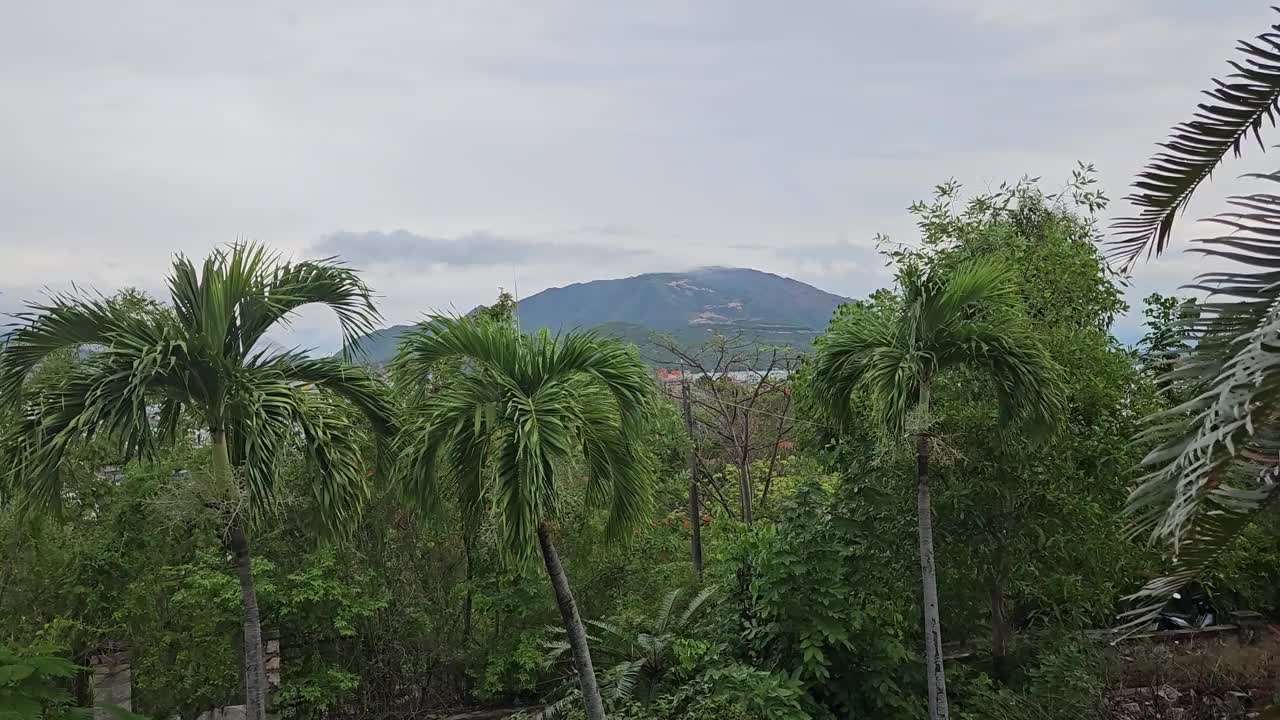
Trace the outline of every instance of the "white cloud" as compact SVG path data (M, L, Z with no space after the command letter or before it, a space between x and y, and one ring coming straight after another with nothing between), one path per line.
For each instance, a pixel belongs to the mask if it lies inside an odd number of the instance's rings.
M0 29L0 83L7 109L0 117L0 206L0 303L73 281L105 289L130 283L159 291L171 252L200 255L215 245L247 236L298 254L340 229L402 228L427 238L460 238L478 230L528 243L586 243L618 250L583 262L572 256L529 258L518 267L438 265L425 270L370 267L389 320L408 321L427 308L469 307L518 281L523 294L569 282L705 264L749 265L797 277L845 295L862 295L887 279L867 241L878 231L908 241L915 232L904 208L952 175L974 190L1030 172L1057 183L1079 158L1097 163L1111 195L1118 196L1168 126L1187 116L1207 78L1222 71L1234 39L1259 32L1273 19L1262 6L1170 0L1052 2L1041 0L828 2L797 8L724 2L615 4L567 0L538 3L264 4L203 9L181 4L136 0L119 3L27 3L10 8ZM1181 284L1180 266L1141 268L1138 283ZM333 340L334 331L323 315L300 320L298 336ZM1233 183L1223 182L1204 192L1192 212L1210 212Z

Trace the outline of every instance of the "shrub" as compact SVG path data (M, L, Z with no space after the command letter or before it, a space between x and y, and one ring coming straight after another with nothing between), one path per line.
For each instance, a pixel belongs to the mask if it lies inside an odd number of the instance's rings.
M751 656L771 672L798 680L814 702L841 717L914 718L921 709L921 666L909 639L910 617L916 616L908 598L866 539L875 531L859 522L861 510L857 503L835 501L819 480L803 487L783 505L783 517L775 529L762 530L744 550L742 565L746 570L740 599Z
M0 720L58 720L75 717L86 718L92 716L88 711L72 708L73 701L66 688L67 681L80 669L68 660L57 656L33 652L19 652L0 645Z

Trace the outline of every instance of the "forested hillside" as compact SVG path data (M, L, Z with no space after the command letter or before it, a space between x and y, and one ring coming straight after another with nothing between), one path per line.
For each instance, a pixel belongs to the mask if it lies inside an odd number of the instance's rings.
M834 309L847 299L788 278L745 268L702 268L683 273L653 273L615 280L600 280L544 290L519 301L518 314L521 328L530 333L544 328L554 333L585 328L638 345L644 360L659 367L677 361L655 339L669 335L688 345L700 345L719 335L740 337L758 346L788 346L804 352L824 326ZM367 362L382 366L394 359L400 340L412 327L400 325L382 329L361 338L357 345Z

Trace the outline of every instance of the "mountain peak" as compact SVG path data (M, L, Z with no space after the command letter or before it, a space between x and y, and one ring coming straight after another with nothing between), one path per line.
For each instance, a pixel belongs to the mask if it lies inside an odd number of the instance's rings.
M835 308L849 300L790 278L749 268L710 266L679 272L647 273L625 278L596 280L544 290L519 301L518 311L521 327L527 331L544 328L554 331L593 327L644 345L652 333L667 333L692 344L704 341L714 332L749 335L772 344L786 344L806 350L813 338L822 331ZM373 363L385 362L393 356L403 326L368 335L367 352Z

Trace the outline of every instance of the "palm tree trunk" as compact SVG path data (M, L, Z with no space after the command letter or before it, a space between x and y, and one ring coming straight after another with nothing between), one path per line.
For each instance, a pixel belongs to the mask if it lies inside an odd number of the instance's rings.
M741 448L742 452L740 464L740 488L743 522L750 526L753 521L753 491L750 474L750 419L749 412L744 411L743 415L744 427Z
M244 641L245 720L265 720L265 692L266 684L260 616L256 596L256 587L252 572L248 541L241 524L237 522L231 529L229 543L233 558L232 563L239 580L242 600L242 621Z
M548 527L545 522L538 525L537 533L547 571L553 586L566 631L575 666L578 674L580 690L582 694L588 720L604 720L606 716L593 667L585 628L580 616Z
M473 591L471 586L471 582L473 577L473 569L472 550L468 539L465 551L465 561L466 567L464 580L466 584L466 591L463 608L463 637L464 643L469 642L472 629L473 601Z
M245 720L265 720L266 706L265 700L266 680L260 614L257 602L255 581L252 573L250 549L242 517L234 517L231 522L226 541L232 556L231 563L239 581L242 600L243 656L243 670L245 697ZM231 470L225 433L220 430L211 430L213 472L216 480L229 488L234 482Z
M694 442L694 432L688 382L682 382L682 408L690 443L687 455L690 475L689 488L689 512L691 535L691 559L694 572L699 584L703 579L703 551L701 537L701 519L702 515L698 489L698 459L696 446Z
M698 488L697 476L691 475L689 486L689 500L691 560L695 576L698 582L702 582L704 574L704 568L703 551L701 535L702 514Z
M929 720L946 720L949 716L942 651L942 640L933 545L932 516L928 472L930 445L929 430L927 424L929 391L927 383L921 389L921 405L926 423L917 436L917 498L918 536L922 583L922 597L928 689Z
M991 648L993 677L998 681L1003 683L1008 681L1010 674L1010 664L1008 654L1009 634L1009 625L1005 610L1004 593L1004 580L997 572L990 581L989 594L992 629L992 643Z

